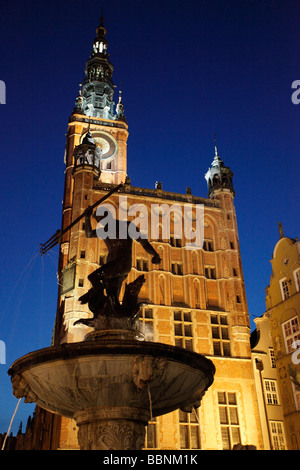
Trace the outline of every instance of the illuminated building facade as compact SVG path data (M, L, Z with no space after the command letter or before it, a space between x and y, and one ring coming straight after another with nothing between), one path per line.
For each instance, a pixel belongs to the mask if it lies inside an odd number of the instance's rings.
M259 449L263 449L263 443L251 356L250 329L234 201L233 174L220 157L216 145L212 163L205 176L208 188L208 197L194 196L188 187L185 195L165 191L159 182L153 190L132 185L127 173L127 149L128 129L121 95L114 111L114 85L112 79L113 67L109 59L105 28L101 17L91 55L86 64L85 78L68 125L65 156L65 184L63 205L62 228L66 227L87 208L119 183L124 183L122 189L108 200L121 215L137 204L147 208L147 214L152 214L153 206L163 206L168 211L174 204L177 208L169 213L170 233L164 234L164 224L159 224L157 237L147 236L163 261L158 265L152 265L151 258L137 242L133 244L133 267L128 278L129 283L142 272L147 279L140 293L142 304L140 320L147 339L194 350L212 360L216 368L215 380L211 388L207 391L197 412L189 414L179 411L158 417L148 425L145 449L231 449L235 444L254 445ZM77 319L92 316L87 307L77 300L90 288L87 276L106 260L107 252L103 240L86 238L83 220L65 234L60 247L59 267L60 287L53 339L53 344L82 341L89 328L73 324ZM76 422L37 409L35 429L36 448L51 449L67 449L78 448ZM204 209L204 246L187 249L186 233L178 239L175 232L175 224L188 206L190 221L194 218L198 208Z
M273 343L271 338L269 320L265 314L255 319L256 328L251 334L252 355L258 402L264 443L264 450L286 450L287 448L284 426L284 422L282 402L279 392L278 385L278 378Z
M288 450L300 450L300 444L300 242L296 239L285 237L280 223L280 238L275 246L271 260L272 272L270 284L266 289L266 315L269 320L269 327L274 349L274 357L278 374L278 391L282 406Z

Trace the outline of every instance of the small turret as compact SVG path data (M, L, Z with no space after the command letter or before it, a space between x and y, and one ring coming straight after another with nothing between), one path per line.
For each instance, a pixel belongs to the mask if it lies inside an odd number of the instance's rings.
M215 145L215 155L210 167L205 175L205 178L207 182L208 188L208 197L213 197L215 190L225 189L229 189L234 196L235 192L233 188L233 184L232 180L233 174L229 167L225 166L223 161L219 155L216 143L216 139L214 139Z
M86 168L90 167L92 169L96 172L97 176L100 176L100 162L102 158L102 150L96 145L95 141L92 136L92 134L88 131L83 140L81 144L75 147L74 152L74 156L75 160L74 165L74 172L80 168Z
M82 96L82 92L81 90L82 84L80 84L79 87L79 92L75 102L75 106L73 112L79 114L83 114L84 102L84 100Z
M126 122L126 119L124 111L124 106L122 102L122 93L123 92L119 91L119 101L116 107L116 115L115 119L117 120L121 120Z

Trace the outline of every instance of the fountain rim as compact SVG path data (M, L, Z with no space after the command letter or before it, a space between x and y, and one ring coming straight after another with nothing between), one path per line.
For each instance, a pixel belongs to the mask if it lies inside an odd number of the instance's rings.
M24 370L29 369L37 365L55 361L68 360L85 357L94 356L130 355L135 356L149 356L162 358L188 365L192 368L201 370L205 372L210 386L213 382L214 375L216 370L212 361L204 356L196 352L175 346L156 342L121 339L112 341L107 339L95 341L84 341L72 343L63 343L59 345L51 346L30 352L13 362L8 371L8 376L13 376L16 374L21 374Z

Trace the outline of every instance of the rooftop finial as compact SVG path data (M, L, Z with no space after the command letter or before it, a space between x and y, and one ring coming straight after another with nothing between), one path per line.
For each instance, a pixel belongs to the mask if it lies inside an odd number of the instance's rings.
M284 236L282 223L280 222L278 222L279 230L280 238L283 238Z
M215 154L214 159L212 163L212 166L216 167L217 166L224 166L224 164L218 153L218 150L216 142L216 133L214 133L214 140Z
M215 152L215 156L218 156L218 151L216 143L216 133L214 133L214 140Z
M101 11L100 24L100 26L104 26L104 21L103 12L103 8Z

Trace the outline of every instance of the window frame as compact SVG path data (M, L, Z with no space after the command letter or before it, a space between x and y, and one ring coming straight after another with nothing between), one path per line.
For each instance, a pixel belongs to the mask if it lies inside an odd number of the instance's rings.
M230 327L228 323L228 316L223 314L218 313L210 314L211 335L213 348L213 355L220 357L231 357L231 348L230 331ZM216 317L217 322L213 321ZM224 334L226 330L226 336Z
M185 449L190 450L201 449L201 429L199 421L199 409L195 409L190 413L179 410L178 411L179 432L180 450ZM193 433L196 433L197 443L196 448L193 444L193 437L194 439ZM182 430L185 434L184 438L188 446L183 445L182 438Z
M280 279L279 283L280 283L281 296L283 301L288 300L286 299L290 298L290 289L288 284L288 280L287 277L283 277L285 278Z
M188 311L176 309L177 310L173 310L173 322L174 342L175 346L183 348L189 350L194 351L194 341L193 324L193 320L191 311ZM190 334L185 334L190 331Z
M264 392L266 400L267 405L273 405L277 406L280 405L279 396L277 386L277 380L273 379L265 378L263 380L264 388Z
M296 289L297 293L298 292L300 291L300 267L296 269L293 272L294 278Z
M292 347L294 341L299 340L300 340L300 326L299 322L298 317L296 314L295 316L282 323L282 332L284 340L287 355L293 352L294 350ZM289 335L288 333L287 335L288 327L291 332ZM297 329L295 331L295 329L296 324L297 325ZM292 325L288 326L289 322ZM295 321L293 325L293 323L294 319Z
M269 348L269 356L271 368L276 368L276 366L275 353L274 348Z
M269 423L270 427L270 431L272 442L272 450L286 450L285 436L284 431L284 426L283 421L275 420L270 420ZM281 427L281 432L277 432L279 431L279 427Z
M241 442L241 432L239 414L238 406L237 393L230 391L218 391L217 394L219 417L219 423L220 427L223 450L232 450L233 446ZM239 440L236 443L236 433L238 433ZM221 401L221 396L222 394L225 400ZM237 422L232 422L234 418ZM235 398L232 401L232 395ZM226 443L224 438L228 437L227 438ZM227 440L229 445L227 447Z

